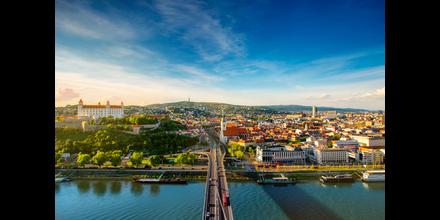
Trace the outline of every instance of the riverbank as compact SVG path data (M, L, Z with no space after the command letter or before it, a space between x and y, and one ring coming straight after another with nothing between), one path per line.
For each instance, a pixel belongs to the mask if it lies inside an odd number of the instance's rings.
M56 173L64 176L68 176L72 179L115 179L130 180L137 177L144 178L158 178L165 171L164 178L177 177L192 180L202 181L206 180L206 170L156 170L134 169L56 169ZM293 179L300 181L317 180L323 175L352 174L356 178L358 177L360 171L352 170L349 171L345 170L340 171L301 171L281 172L292 180ZM258 177L259 172L245 171L235 171L226 171L227 180L232 181L255 181ZM264 173L276 175L280 173L280 172L266 172Z
M77 179L110 179L131 180L134 178L158 178L161 174L165 172L164 177L165 178L177 177L182 178L189 180L206 180L206 170L156 170L134 169L56 169L55 172L60 175L65 176L70 176L68 177L74 180Z

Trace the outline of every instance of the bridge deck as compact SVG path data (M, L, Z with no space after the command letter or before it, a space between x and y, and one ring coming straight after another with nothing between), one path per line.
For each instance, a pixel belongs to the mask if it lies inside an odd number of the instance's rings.
M229 195L227 181L224 168L223 161L225 155L220 149L215 141L211 141L211 145L210 152L207 154L208 156L209 165L207 179L205 193L205 199L203 211L203 215L202 219L231 220L233 219L232 208L228 202L224 201L224 195Z

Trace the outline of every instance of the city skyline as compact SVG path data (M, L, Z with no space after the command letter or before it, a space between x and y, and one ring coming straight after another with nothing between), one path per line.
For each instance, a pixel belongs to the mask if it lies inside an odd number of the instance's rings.
M56 0L56 14L55 105L76 104L81 97L89 103L108 100L114 104L124 100L124 105L142 105L180 101L189 99L204 102L218 102L243 105L267 105L288 104L318 106L358 108L373 110L384 110L385 103L384 52L384 1L341 1L312 3L304 1L290 1L283 4L272 4L268 1L238 1L216 3L209 1L134 1L128 4L120 1L69 2Z

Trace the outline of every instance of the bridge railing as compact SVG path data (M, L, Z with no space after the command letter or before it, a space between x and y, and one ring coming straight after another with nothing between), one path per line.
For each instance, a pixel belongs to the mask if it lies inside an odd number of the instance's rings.
M205 185L205 191L204 195L205 195L203 208L202 215L202 220L205 220L206 218L206 213L208 205L209 195L210 191L209 186L209 179L211 176L211 170L210 166L208 166L206 182ZM208 160L208 165L211 163L210 158L207 154Z

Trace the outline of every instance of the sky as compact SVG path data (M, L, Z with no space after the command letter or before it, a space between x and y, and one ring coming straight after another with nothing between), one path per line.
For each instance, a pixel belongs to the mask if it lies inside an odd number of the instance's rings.
M122 100L125 105L143 105L187 100L205 102L219 102L243 105L275 105L288 104L359 108L374 110L385 110L385 95L384 2L373 0L271 0L240 0L208 1L190 0L74 1L56 0L55 25L55 106L64 106L68 104L77 104L81 97L85 104L104 103L108 100L118 105Z

